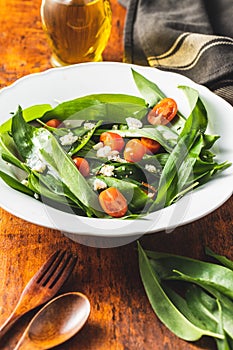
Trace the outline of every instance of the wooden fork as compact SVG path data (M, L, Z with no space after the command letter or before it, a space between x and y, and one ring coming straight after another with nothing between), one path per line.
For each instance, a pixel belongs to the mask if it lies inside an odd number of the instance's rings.
M15 308L11 314L8 318L0 328L0 337L4 335L7 331L22 315L44 303L51 299L58 291L62 286L68 278L72 271L76 263L77 258L72 256L72 254L69 254L65 251L56 251L41 267L35 275L31 279L25 287Z

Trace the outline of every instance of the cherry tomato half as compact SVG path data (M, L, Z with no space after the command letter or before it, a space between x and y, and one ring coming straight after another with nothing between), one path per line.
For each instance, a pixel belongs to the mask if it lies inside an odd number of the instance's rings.
M90 172L89 164L88 163L86 159L79 157L75 157L74 156L73 161L80 172L84 177L85 177L89 176Z
M124 159L129 162L137 162L141 160L145 154L146 153L146 149L144 145L142 144L140 140L136 139L130 139L132 140L128 141L125 147L124 152Z
M123 148L125 144L123 138L119 135L117 133L109 132L105 132L100 135L100 141L104 143L105 146L110 146L112 150L116 150L120 152Z
M153 154L158 152L161 146L158 142L152 139L144 137L141 138L141 143L145 146L146 150L146 153L153 153Z
M62 122L60 120L56 119L50 119L50 120L46 122L46 125L50 127L57 128L59 127Z
M118 189L114 187L110 187L102 191L99 196L99 201L102 208L107 214L113 217L119 218L125 215L128 209L128 207L126 199Z
M171 98L164 98L158 103L157 103L149 113L147 117L149 123L153 125L165 125L172 120L175 116L177 112L177 105L175 101Z

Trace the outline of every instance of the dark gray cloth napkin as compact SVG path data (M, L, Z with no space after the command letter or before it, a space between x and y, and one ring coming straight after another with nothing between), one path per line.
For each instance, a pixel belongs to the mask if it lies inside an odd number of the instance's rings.
M200 84L205 85L217 94L225 99L233 105L233 0L119 0L119 3L127 7L127 12L124 35L125 62L143 65L147 65L164 70L176 72L185 75Z

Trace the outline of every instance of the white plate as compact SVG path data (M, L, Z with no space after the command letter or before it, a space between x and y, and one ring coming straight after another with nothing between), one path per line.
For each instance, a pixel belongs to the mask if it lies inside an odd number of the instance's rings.
M185 113L187 109L187 103L183 93L177 89L177 85L185 85L193 87L199 91L209 113L209 125L211 133L217 134L221 136L215 149L218 162L227 160L233 162L233 108L226 102L205 88L178 74L160 71L153 68L129 65L124 63L102 62L100 63L86 63L60 68L54 68L41 73L33 74L20 79L10 86L1 90L0 95L0 125L9 118L11 112L15 112L19 104L24 108L35 104L46 103L56 105L56 101L63 101L94 93L120 93L140 96L132 78L130 67L132 67L149 79L155 82L167 96L171 96L177 100L180 110ZM98 219L81 217L59 211L14 190L1 181L0 186L0 203L3 208L18 217L39 225L64 231L71 239L89 244L88 238L95 237L95 242L89 245L103 245L97 241L108 238L113 242L113 238L117 238L116 243L109 243L113 245L118 245L136 238L143 234L164 230L171 231L176 227L196 220L213 211L224 203L232 195L233 181L232 167L231 167L202 187L185 196L175 204L138 220Z

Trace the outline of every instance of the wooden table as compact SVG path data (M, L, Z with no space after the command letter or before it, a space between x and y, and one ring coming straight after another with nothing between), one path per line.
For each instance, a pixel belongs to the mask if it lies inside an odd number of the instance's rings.
M13 308L25 284L47 258L57 249L66 249L78 254L78 262L72 275L61 291L82 291L90 298L91 306L91 314L88 322L79 334L66 343L56 348L66 350L176 350L215 349L215 343L210 339L204 338L194 344L180 340L162 325L153 312L146 297L139 275L137 254L135 242L118 248L106 249L93 248L81 245L70 240L59 232L32 224L16 217L1 209L0 214L0 323L4 322ZM40 0L1 0L0 25L0 88L9 85L17 79L30 73L43 71L51 67L50 62L51 53L41 26L40 11ZM144 247L150 247L160 251L171 252L201 259L205 258L203 248L207 246L219 253L233 259L233 228L232 211L233 201L231 197L226 203L213 213L198 221L176 229L168 234L164 232L146 236L141 240ZM125 10L115 0L111 0L113 13L113 28L111 38L104 54L104 60L122 61L123 53L123 30L125 15ZM35 313L34 310L21 319L0 343L0 349L13 349L20 335L28 322Z

